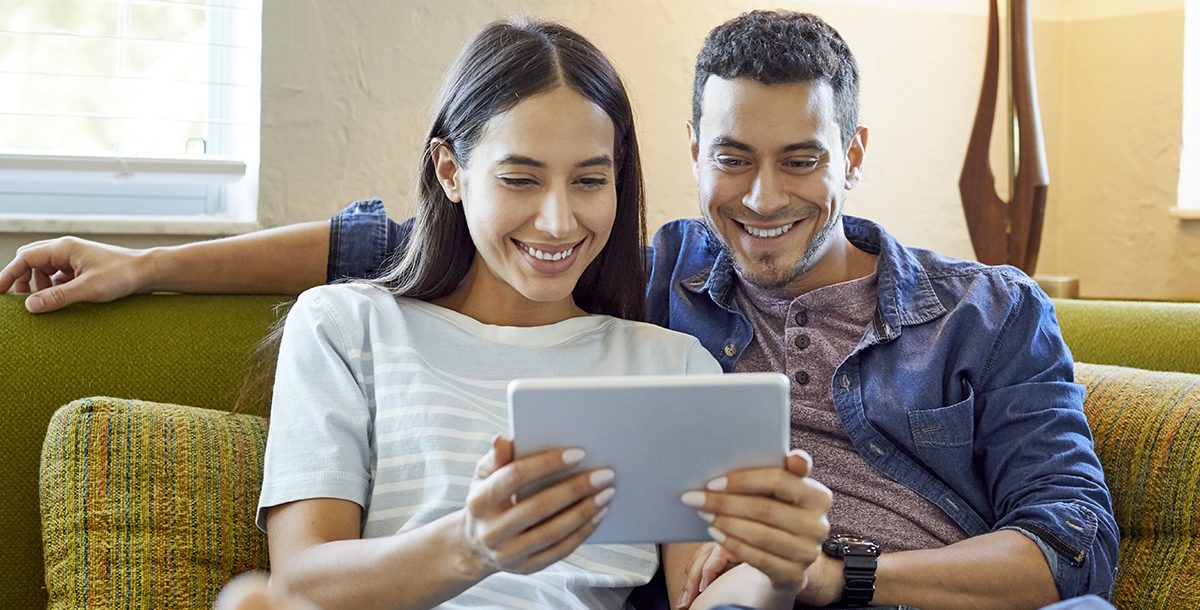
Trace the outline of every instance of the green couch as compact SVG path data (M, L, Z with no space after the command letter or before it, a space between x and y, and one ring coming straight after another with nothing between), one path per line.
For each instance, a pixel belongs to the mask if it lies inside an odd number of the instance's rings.
M0 433L0 445L9 475L0 478L0 514L10 526L6 544L0 545L0 608L35 608L47 605L43 548L65 546L58 536L77 535L86 527L73 516L80 507L59 490L68 467L43 464L44 510L50 525L44 542L39 511L39 470L45 438L47 461L63 460L65 449L84 447L100 433L107 435L147 413L147 406L119 401L81 401L58 414L47 438L47 426L60 407L85 396L116 396L226 411L234 404L251 349L278 315L274 307L285 298L266 296L139 296L104 305L79 304L59 313L37 316L25 313L20 295L0 295L0 339L4 346L0 371L0 401L10 420ZM1184 607L1200 605L1200 562L1192 560L1200 471L1200 403L1200 305L1089 301L1057 302L1066 340L1080 363L1078 380L1089 387L1087 410L1112 490L1123 535L1121 568L1115 597L1118 607ZM202 435L218 469L201 472L204 481L219 481L228 474L218 467L241 459L242 466L259 461L260 446L241 437L212 436L211 430ZM244 407L238 419L198 410L163 409L164 418L208 417L211 429L224 428L235 419L260 432L266 407L261 401ZM112 588L160 587L163 581L143 570L94 572ZM130 447L108 447L104 464L110 485ZM172 456L157 450L147 453L147 472L169 472ZM174 549L151 546L142 550L170 563ZM100 549L108 559L136 556L110 545ZM252 507L253 491L242 490L237 501ZM80 425L104 422L102 430L82 429ZM251 514L233 516L250 528ZM213 592L205 591L198 600L211 600ZM201 492L173 490L176 496ZM141 436L153 440L157 428ZM250 556L263 557L257 546Z

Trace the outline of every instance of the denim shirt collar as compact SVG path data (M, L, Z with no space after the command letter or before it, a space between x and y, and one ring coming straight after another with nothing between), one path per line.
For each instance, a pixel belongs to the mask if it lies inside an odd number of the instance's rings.
M850 216L843 216L843 226L847 239L858 248L878 256L878 302L873 331L877 342L889 342L899 335L903 326L923 323L945 314L947 310L937 297L926 270L914 255L882 227L868 220ZM735 311L733 291L736 270L730 256L711 232L705 231L707 256L692 256L687 259L698 264L695 269L683 269L683 288L698 294L708 293L711 299L726 310ZM702 265L707 260L714 261L711 267Z

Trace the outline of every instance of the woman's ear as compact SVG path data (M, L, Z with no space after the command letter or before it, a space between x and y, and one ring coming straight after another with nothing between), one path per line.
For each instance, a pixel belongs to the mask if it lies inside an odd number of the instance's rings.
M430 143L430 151L432 163L438 180L441 185L446 196L452 202L461 203L462 199L461 192L461 178L459 172L460 166L448 142L441 138L431 138Z

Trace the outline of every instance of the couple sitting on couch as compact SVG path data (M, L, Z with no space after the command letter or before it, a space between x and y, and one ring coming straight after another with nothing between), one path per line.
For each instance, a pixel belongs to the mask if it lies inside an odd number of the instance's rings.
M845 195L859 181L869 132L857 123L858 70L837 31L810 14L755 11L714 28L698 56L689 132L703 218L666 224L646 250L641 171L629 100L611 63L571 29L537 20L494 23L472 38L450 71L424 151L417 218L402 226L389 221L379 202L353 203L332 220L159 251L134 252L68 238L31 245L0 273L0 289L41 290L26 302L31 311L155 290L297 292L330 278L373 278L307 290L283 326L258 522L268 532L275 588L329 609L370 603L390 607L506 605L508 599L544 606L618 606L659 568L654 547L583 545L621 481L606 469L580 473L516 503L515 489L568 469L582 457L578 447L514 459L502 423L487 408L517 376L780 371L792 378L792 452L782 467L732 472L685 499L710 525L715 544L665 544L661 556L672 602L678 606L909 605L925 608L1038 607L1062 598L1110 592L1119 540L1109 495L1082 410L1083 396L1048 299L1029 278L1013 268L983 266L903 246L874 223L843 215Z

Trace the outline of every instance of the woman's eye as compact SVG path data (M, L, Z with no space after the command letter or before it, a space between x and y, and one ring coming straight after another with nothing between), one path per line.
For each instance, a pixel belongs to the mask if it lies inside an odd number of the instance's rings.
M514 187L526 187L535 185L536 181L529 178L502 177L498 178L504 185Z
M585 187L592 188L598 188L606 185L610 182L607 178L599 177L593 177L589 178L579 178L578 183Z

